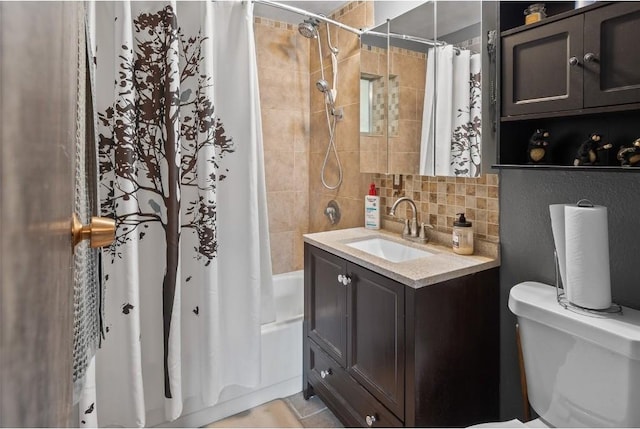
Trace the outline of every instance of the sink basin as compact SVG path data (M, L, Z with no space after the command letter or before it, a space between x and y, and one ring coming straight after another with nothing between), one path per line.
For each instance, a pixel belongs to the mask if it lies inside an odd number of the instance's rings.
M346 245L392 262L402 262L434 255L435 253L430 252L412 247L393 241L378 237L374 237L369 239L348 243Z

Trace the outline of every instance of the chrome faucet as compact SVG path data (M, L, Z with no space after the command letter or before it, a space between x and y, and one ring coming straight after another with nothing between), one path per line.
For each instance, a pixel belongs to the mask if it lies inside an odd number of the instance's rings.
M409 225L407 220L405 224L405 228L403 232L403 237L411 237L415 238L418 237L417 211L416 203L411 199L412 198L407 197L401 197L395 201L391 208L389 213L391 216L395 216L395 211L398 205L403 202L408 202L412 209L413 216L411 220L411 224Z

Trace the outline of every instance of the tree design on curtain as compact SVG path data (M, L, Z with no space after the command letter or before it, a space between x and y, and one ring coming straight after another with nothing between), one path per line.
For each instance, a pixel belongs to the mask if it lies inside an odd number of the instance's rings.
M455 176L464 176L475 177L481 162L480 152L481 120L480 116L471 116L469 122L455 128L452 133L451 146L451 166L453 167ZM471 73L470 80L470 101L468 110L464 111L458 108L458 118L463 114L469 114L474 111L479 112L481 108L481 73Z
M176 287L181 230L189 230L198 237L195 257L208 266L217 254L216 208L215 194L216 184L226 176L218 173L220 159L235 150L232 140L226 136L222 122L214 114L214 106L205 89L212 86L212 77L204 74L200 69L203 62L202 43L207 38L200 36L186 38L177 24L176 15L170 5L155 13L143 13L133 20L135 46L122 46L115 86L117 95L113 106L98 114L100 123L113 134L99 134L99 170L101 185L105 193L102 200L102 212L116 219L117 232L116 241L108 250L113 260L122 257L121 246L132 240L143 240L151 223L161 225L166 243L166 269L162 286L163 302L164 366L165 397L171 398L167 361L170 329ZM187 188L193 188L197 197L188 201L180 201ZM197 89L180 90L186 80L197 81Z

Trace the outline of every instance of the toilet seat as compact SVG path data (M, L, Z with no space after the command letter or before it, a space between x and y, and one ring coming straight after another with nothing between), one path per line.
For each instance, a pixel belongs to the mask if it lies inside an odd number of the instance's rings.
M542 420L538 419L532 420L528 422L524 423L517 419L512 420L499 422L492 422L474 425L469 427L474 428L549 428L550 426L546 425Z

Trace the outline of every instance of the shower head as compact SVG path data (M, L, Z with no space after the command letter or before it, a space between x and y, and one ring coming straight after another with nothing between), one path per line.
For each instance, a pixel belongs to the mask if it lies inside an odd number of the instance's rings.
M313 18L308 18L298 25L298 29L299 33L306 38L313 39L318 37L318 32L317 28L318 28L319 21Z
M316 82L316 87L320 92L324 93L327 101L332 110L335 108L335 96L336 94L334 90L330 89L327 80L321 79Z
M329 91L329 86L327 81L323 79L321 79L317 81L316 84L317 89L321 92L326 93Z

